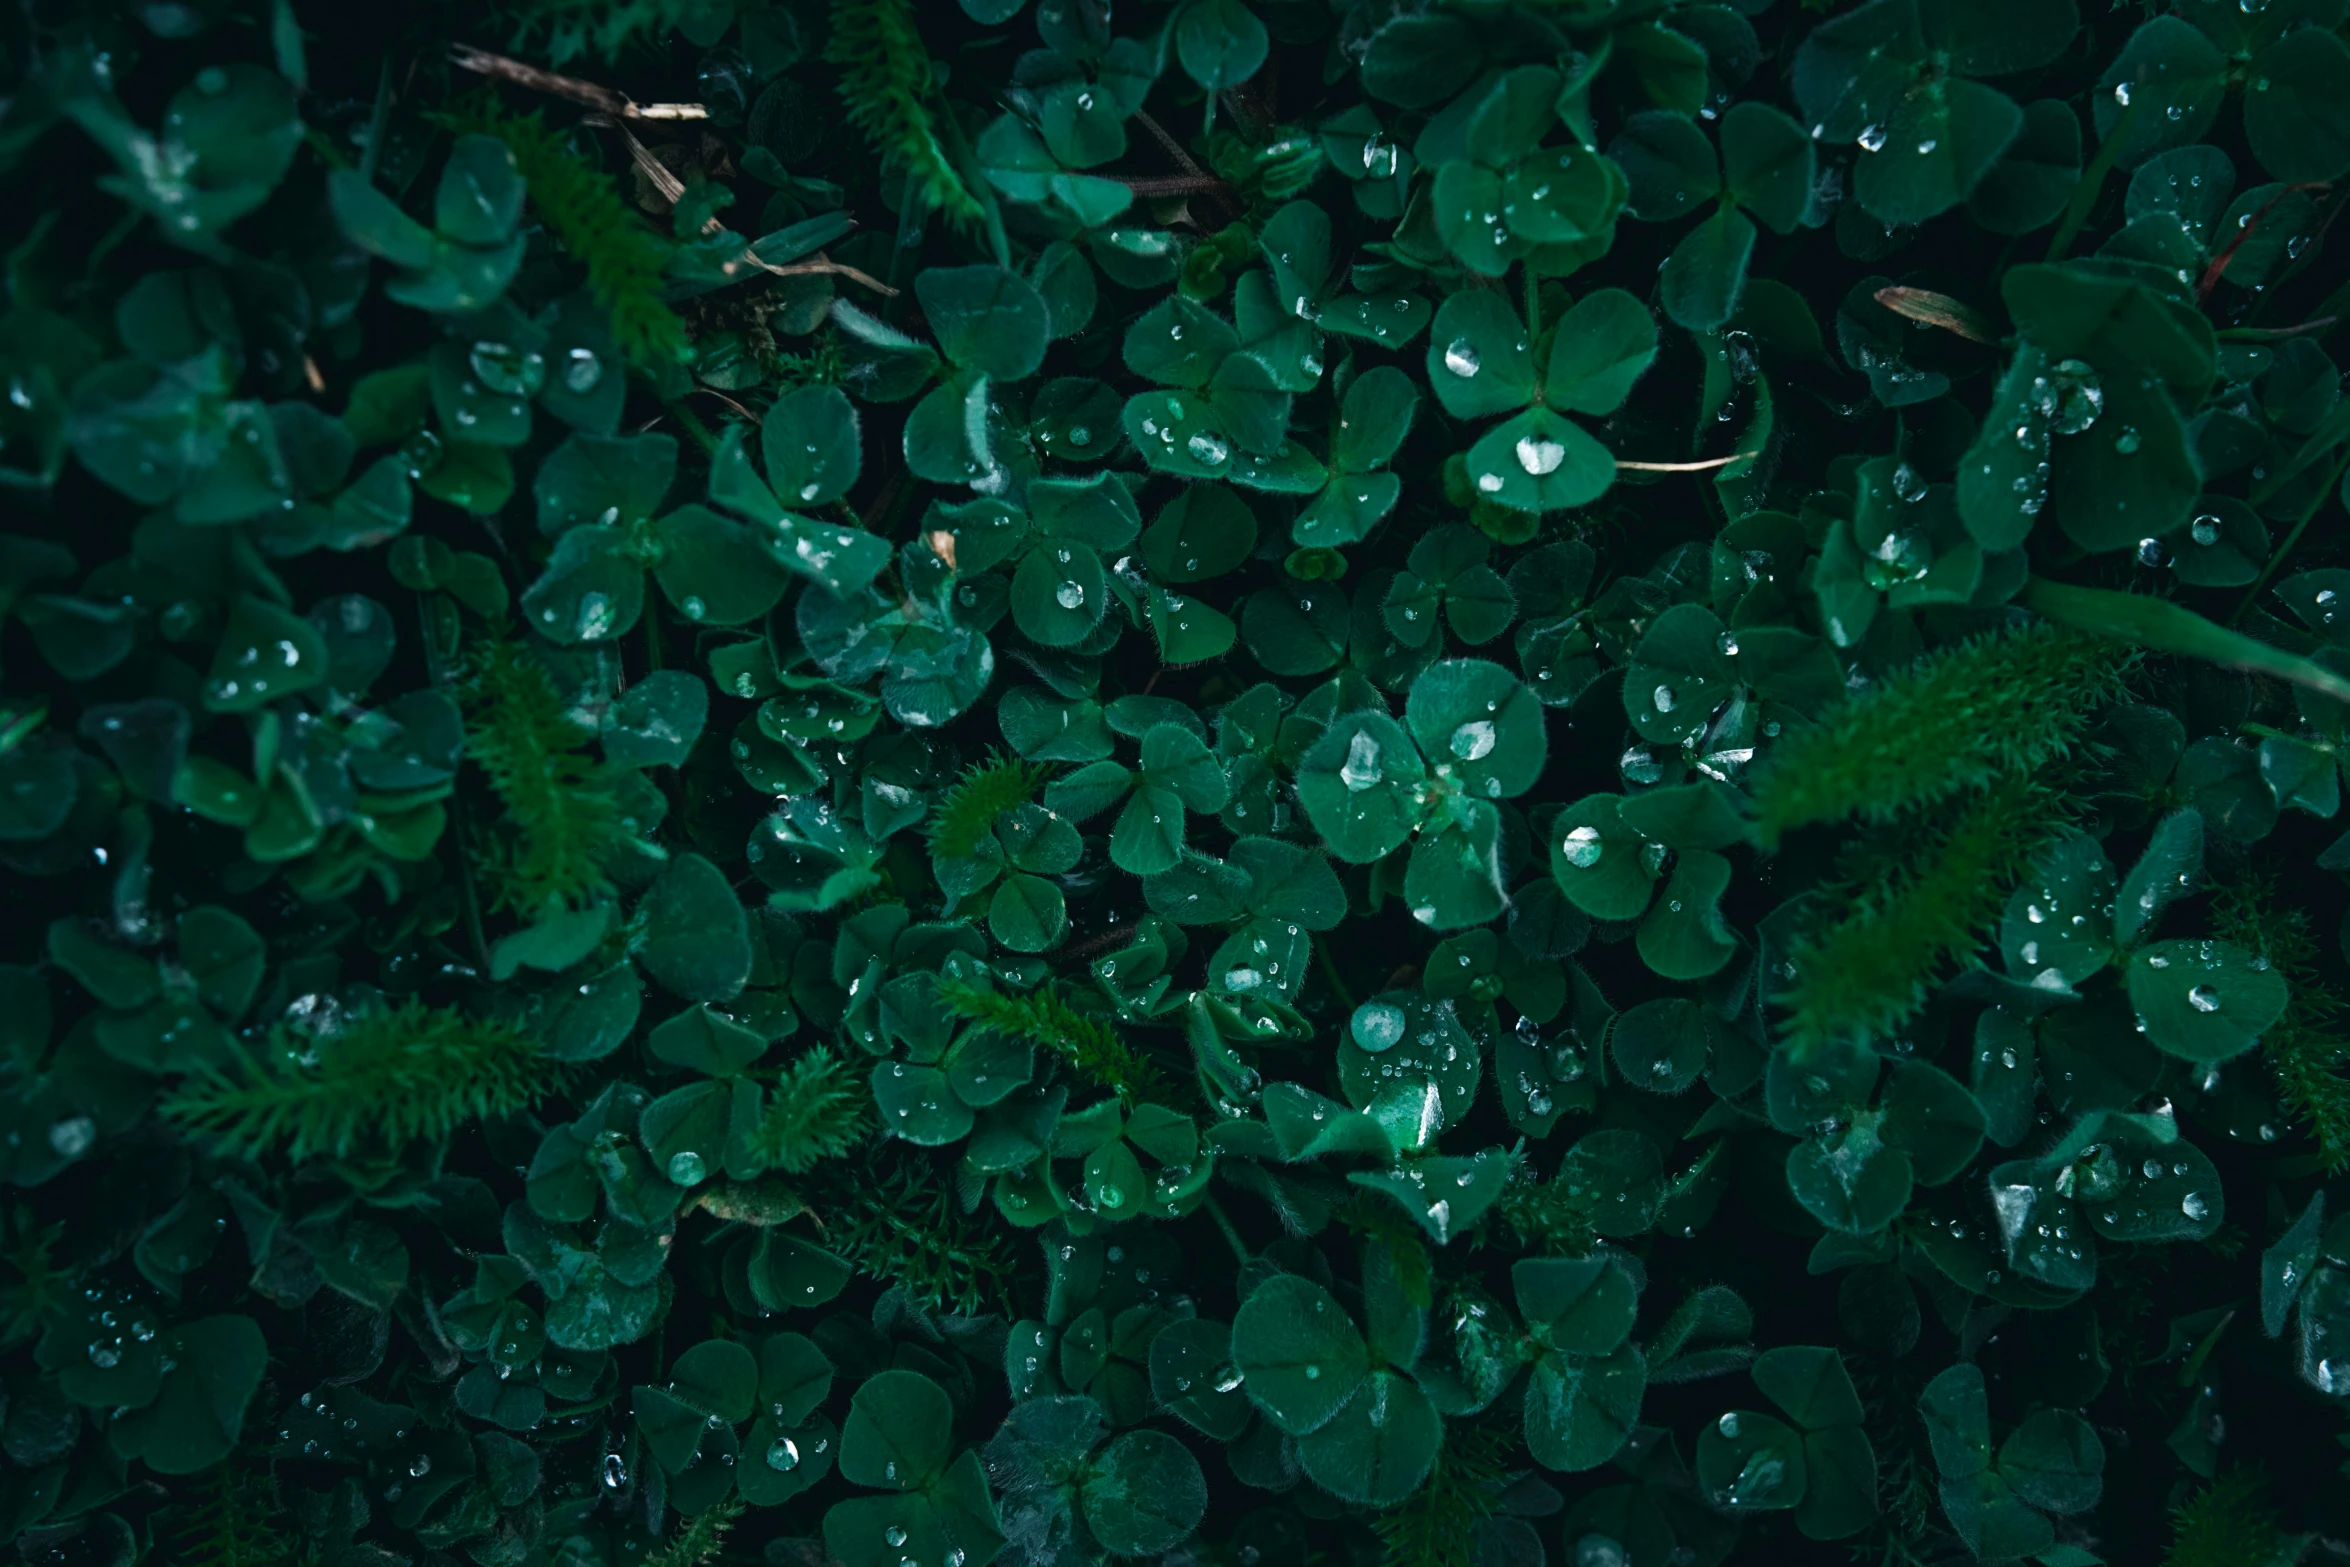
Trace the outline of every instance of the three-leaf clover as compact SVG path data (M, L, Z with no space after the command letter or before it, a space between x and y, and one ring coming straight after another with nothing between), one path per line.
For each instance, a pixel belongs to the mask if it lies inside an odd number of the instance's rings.
M1803 128L1777 109L1748 100L1729 107L1720 120L1720 157L1694 123L1681 115L1655 109L1632 115L1609 148L1609 156L1624 169L1630 190L1627 211L1645 222L1670 222L1701 213L1710 201L1715 210L1678 242L1659 276L1660 297L1669 318L1696 332L1720 328L1737 308L1755 242L1757 220L1780 235L1793 232L1811 207L1814 168L1813 144Z
M1526 325L1498 293L1469 289L1449 296L1437 312L1427 356L1428 382L1446 412L1465 421L1520 410L1479 437L1465 456L1467 470L1476 495L1519 511L1541 512L1583 505L1604 493L1614 481L1615 461L1605 446L1565 413L1605 416L1619 408L1657 353L1656 322L1637 298L1621 289L1603 288L1574 303L1555 326L1546 367L1538 377Z

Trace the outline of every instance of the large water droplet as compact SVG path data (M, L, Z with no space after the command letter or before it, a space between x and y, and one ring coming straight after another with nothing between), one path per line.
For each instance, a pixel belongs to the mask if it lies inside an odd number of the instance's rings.
M95 1124L91 1117L78 1115L58 1120L49 1128L48 1141L53 1151L60 1157L68 1159L78 1158L90 1148L95 1138Z
M1465 379L1475 377L1481 366L1480 359L1475 347L1465 336L1453 340L1444 351L1443 361L1448 371L1457 376Z
M535 351L497 342L484 340L475 342L468 356L468 363L474 375L489 389L502 395L525 397L535 395L544 382L545 366L542 356Z
M1339 774L1341 782L1350 793L1362 792L1382 780L1380 745L1367 731L1358 730L1351 740L1347 756Z
M1515 447L1516 460L1528 475L1538 477L1553 473L1565 459L1565 447L1558 442L1527 436L1520 438Z
M1186 444L1193 458L1205 466L1213 467L1223 465L1229 457L1229 448L1223 440L1210 433L1203 431L1191 436Z
M671 1156L666 1165L667 1176L675 1184L689 1187L700 1184L708 1175L707 1162L700 1153L692 1150L681 1150Z
M1353 1015L1350 1026L1354 1040L1360 1048L1369 1053L1383 1052L1401 1041L1407 1026L1406 1015L1399 1006L1389 1002L1371 1001L1360 1005Z
M577 605L574 627L575 640L584 641L599 640L609 636L618 620L609 595L601 591L589 591L582 595Z
M2221 1007L2221 998L2219 992L2211 985L2197 985L2190 990L2187 998L2190 1005L2199 1012L2206 1013L2216 1012Z
M562 381L567 390L577 394L584 394L594 389L600 382L604 374L604 366L599 356L591 349L584 347L574 347L564 355Z
M1574 866L1587 869L1597 865L1603 856L1605 844L1597 827L1582 825L1571 830L1562 841L1562 855Z
M788 1438L779 1438L768 1447L764 1459L769 1468L781 1472L787 1472L795 1468L800 1460L800 1454L795 1442Z
M1497 740L1495 724L1486 718L1463 723L1454 730L1449 743L1454 756L1465 761L1481 760L1493 751Z

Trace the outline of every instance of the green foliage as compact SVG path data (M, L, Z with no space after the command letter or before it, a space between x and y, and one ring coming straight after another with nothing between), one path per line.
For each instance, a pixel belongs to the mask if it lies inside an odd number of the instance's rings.
M481 768L504 809L479 860L499 905L528 917L552 906L574 908L600 899L610 890L609 861L633 837L606 774L584 750L590 736L563 703L546 668L520 645L501 641L482 644L463 677L460 690L467 717L468 757Z
M802 1174L822 1161L839 1158L853 1151L868 1135L867 1097L849 1075L848 1068L821 1044L808 1050L784 1068L770 1091L768 1104L756 1137L767 1167L789 1174Z
M352 1017L330 1031L279 1030L253 1047L237 1047L225 1067L204 1069L185 1079L163 1099L162 1113L229 1157L252 1159L276 1154L295 1162L322 1156L343 1158L362 1153L397 1154L413 1143L443 1139L463 1125L521 1112L558 1087L564 1074L530 1037L508 1023L470 1020L453 1011L411 1002Z
M510 114L487 95L467 101L442 117L454 131L490 135L509 148L526 186L531 206L570 256L586 267L589 290L608 313L613 340L626 357L637 364L677 359L689 350L684 324L662 295L672 247L629 206L613 177L585 162L538 113ZM608 11L598 30L610 29L620 18Z
M983 210L948 151L935 105L935 66L923 43L914 6L906 0L832 0L826 60L840 71L838 90L848 116L884 164L902 173L924 207L962 223L977 220Z
M1952 646L1824 714L1819 725L1795 733L1777 753L1757 795L1758 829L1767 842L1797 827L1858 817L1877 823L2009 775L2025 774L2071 751L2097 708L2119 692L2128 661L2104 643L2044 627L2035 627Z
M2341 1527L2332 1491L2350 1404L2350 1050L2349 623L2346 29L2337 0L2189 4L1166 0L489 0L487 7L44 3L0 14L0 178L14 216L0 319L0 1089L0 1551L27 1562L630 1567L1603 1563L2287 1561Z
M973 853L1003 813L1031 799L1047 774L1044 767L998 754L965 769L938 802L925 828L933 855L960 859Z
M2011 888L2066 817L2064 797L2037 779L2011 775L1935 811L1917 811L1866 830L1841 856L1836 878L1787 955L1795 973L1778 999L1787 1009L1783 1027L1794 1050L1806 1055L1828 1041L1890 1037L1916 1015L1951 968L1970 962L1985 943Z

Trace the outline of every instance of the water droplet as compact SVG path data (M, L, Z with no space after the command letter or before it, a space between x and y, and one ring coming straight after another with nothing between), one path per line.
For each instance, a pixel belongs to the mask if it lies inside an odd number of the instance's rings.
M1856 138L1858 146L1865 152L1873 154L1881 151L1886 142L1886 132L1883 126L1872 124L1863 128Z
M1567 861L1578 868L1588 869L1598 864L1604 852L1604 842L1598 829L1589 825L1582 825L1571 830L1563 839L1561 852Z
M1406 1030L1407 1020L1402 1008L1392 1003L1371 1000L1358 1007L1352 1017L1350 1027L1355 1043L1366 1052L1375 1053L1385 1051L1400 1042Z
M1447 370L1456 376L1466 379L1475 377L1481 367L1480 358L1473 344L1465 337L1454 339L1444 352L1443 361Z
M2217 543L2221 535L2221 519L2214 514L2204 514L2195 518L2190 529L2190 535L2196 545L2207 547Z
M468 363L474 375L490 390L505 396L524 397L535 395L544 382L545 366L542 356L535 351L488 340L475 342L469 354Z
M604 366L599 356L591 349L584 347L573 347L564 356L562 379L565 388L576 394L584 394L594 389L600 382L604 374Z
M1515 454L1520 465L1528 475L1538 477L1549 474L1558 469L1565 457L1565 447L1557 442L1525 435L1516 443Z
M770 1469L786 1473L796 1467L800 1460L800 1454L796 1443L788 1438L779 1438L768 1447L764 1460Z
M2190 1006L2199 1012L2206 1013L2216 1012L2221 1007L2221 998L2217 990L2209 985L2197 985L2190 990L2187 998Z
M1350 793L1360 793L1382 780L1380 744L1367 731L1358 730L1351 740L1347 756L1339 774L1341 782Z
M700 1153L692 1150L680 1150L667 1161L666 1174L673 1183L689 1187L700 1184L708 1175L707 1162Z
M618 619L609 595L601 591L589 591L582 595L577 605L574 627L575 639L581 641L598 640L610 636Z
M1479 719L1463 723L1454 730L1449 743L1453 756L1465 761L1478 761L1490 754L1496 745L1496 728L1491 720Z
M53 1151L62 1158L77 1159L88 1150L94 1141L96 1128L93 1119L87 1116L79 1115L58 1120L48 1130L48 1141Z

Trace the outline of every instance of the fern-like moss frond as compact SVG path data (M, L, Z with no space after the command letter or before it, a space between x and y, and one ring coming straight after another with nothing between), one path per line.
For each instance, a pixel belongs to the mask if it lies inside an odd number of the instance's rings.
M2212 907L2213 933L2259 954L2290 984L2290 998L2284 1015L2261 1035L2260 1054L2277 1078L2282 1104L2316 1142L2330 1172L2350 1166L2350 1079L2342 1074L2350 1062L2350 1038L2345 1038L2345 1001L2322 977L2306 911L2278 902L2273 878L2251 876L2222 888Z
M768 1167L789 1174L801 1174L821 1162L852 1152L870 1129L865 1115L866 1093L849 1066L820 1044L787 1066L769 1092L768 1108L759 1125L757 1140Z
M690 347L683 322L661 295L673 246L631 208L613 177L577 157L538 112L511 114L484 92L439 116L452 130L489 135L508 146L526 183L529 201L567 253L586 267L590 292L609 314L613 342L634 363L676 360Z
M1543 1181L1521 1156L1499 1198L1477 1228L1479 1243L1498 1241L1513 1250L1541 1255L1586 1256L1597 1243L1592 1198L1587 1189L1562 1177Z
M936 74L917 27L915 7L906 0L833 0L830 11L831 34L825 58L840 71L840 91L850 119L885 162L902 169L930 207L959 222L976 222L985 211L956 169L942 141L933 99Z
M812 1208L824 1218L825 1244L867 1275L897 1286L925 1309L977 1316L991 1311L1014 1317L1012 1289L1021 1261L1005 1231L989 1215L964 1212L947 1178L927 1155L900 1146L855 1164L837 1162L822 1166L810 1191Z
M610 60L634 42L668 32L708 7L707 0L526 0L512 38L515 46L542 49L553 64L560 66L587 55Z
M2238 1467L2224 1473L2173 1510L2173 1539L2163 1559L2163 1567L2265 1567L2277 1557L2282 1541L2277 1516L2269 1504L2267 1475L2256 1467Z
M1509 1463L1515 1444L1505 1427L1489 1422L1449 1426L1428 1479L1400 1505L1367 1520L1384 1547L1384 1567L1468 1567L1483 1559L1480 1525L1497 1511L1499 1497L1511 1478Z
M965 769L942 798L926 830L931 853L942 858L963 858L973 853L1002 813L1030 800L1048 772L1044 766L996 754Z
M0 1210L0 1285L0 1348L13 1348L37 1334L48 1317L66 1304L74 1276L71 1268L59 1265L54 1253L65 1232L63 1223L44 1223L29 1205Z
M2131 661L2128 652L2105 640L2042 625L1965 642L1929 656L1911 670L1828 711L1819 726L1786 736L1758 784L1757 828L1766 844L1798 827L1856 817L1879 823L2012 775L2025 774L2072 750L2095 710L2120 692Z
M279 1510L265 1473L232 1457L196 1479L197 1504L173 1532L171 1559L185 1567L274 1567L292 1559L294 1552L288 1536L278 1524Z
M609 890L607 859L631 837L607 774L584 750L589 734L566 710L546 669L523 648L503 641L483 645L459 690L467 716L468 754L483 770L506 809L486 848L483 869L498 905L533 919L550 905L577 906L595 901Z
M512 1024L468 1019L454 1011L411 1002L349 1019L334 1033L318 1034L282 1028L259 1048L239 1047L226 1067L205 1069L182 1080L162 1102L162 1113L228 1156L252 1159L275 1153L294 1161L399 1150L415 1142L443 1138L472 1121L519 1112L560 1085L564 1069Z
M645 1567L705 1567L719 1558L728 1536L744 1510L746 1504L737 1496L730 1495L693 1516L676 1538L646 1559Z
M1934 984L1975 952L2034 856L2064 821L2064 795L2038 780L2012 775L1935 812L1910 816L1867 835L1846 855L1826 912L1800 937L1789 958L1796 972L1779 999L1789 1010L1785 1030L1799 1053L1834 1039L1886 1036L1918 1012Z
M1127 1044L1108 1023L1070 1007L1049 984L1023 996L945 980L937 987L941 1002L953 1015L978 1021L999 1032L1028 1040L1058 1056L1082 1079L1115 1092L1130 1103L1155 1097L1160 1089L1159 1074L1153 1064Z

